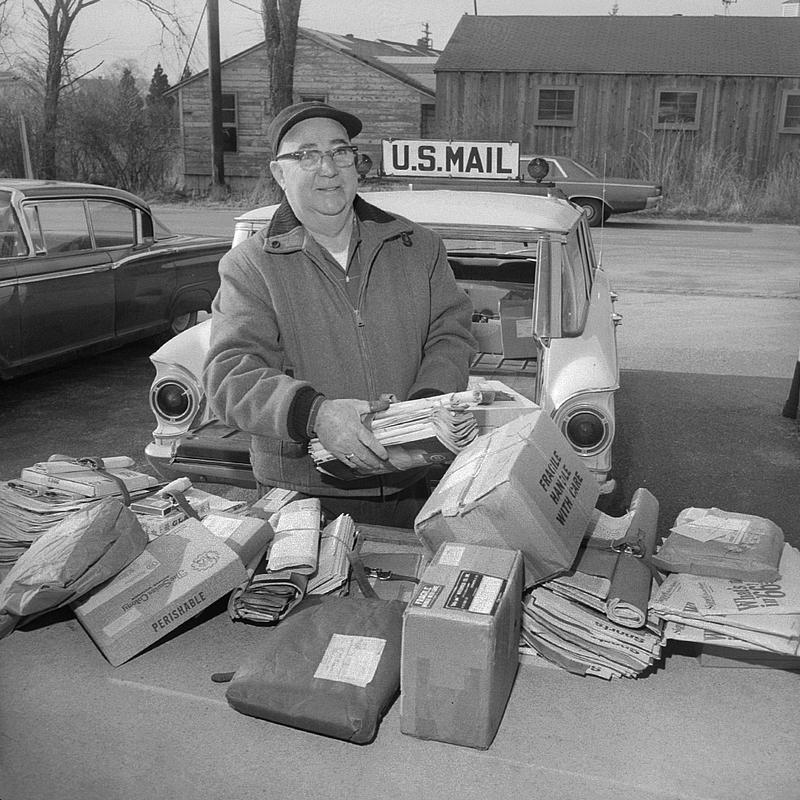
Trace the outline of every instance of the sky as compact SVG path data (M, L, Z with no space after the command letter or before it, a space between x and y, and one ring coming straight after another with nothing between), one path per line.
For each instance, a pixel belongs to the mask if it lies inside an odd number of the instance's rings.
M462 15L478 12L483 15L606 15L612 10L615 0L302 0L300 26L338 34L350 33L365 39L385 39L412 43L428 32L434 48L443 49ZM193 73L207 66L207 19L201 16L205 0L158 0L161 6L177 13L184 31L183 44L178 48L173 33L165 32L149 12L136 0L101 0L80 13L73 28L70 45L80 51L77 57L81 68L88 69L102 63L99 72L114 72L120 64L135 61L143 78L149 79L157 63L161 63L171 82L176 83L188 58ZM617 0L618 13L624 15L682 15L781 16L783 0L732 0L727 4L720 0ZM222 59L227 58L263 40L259 0L218 0L220 17L220 46ZM12 0L24 7L30 0Z

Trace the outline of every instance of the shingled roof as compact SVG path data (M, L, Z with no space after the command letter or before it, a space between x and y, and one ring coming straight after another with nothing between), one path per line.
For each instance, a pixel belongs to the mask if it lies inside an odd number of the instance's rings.
M435 71L507 71L562 73L660 74L800 76L800 18L711 16L485 16L463 15L438 60Z

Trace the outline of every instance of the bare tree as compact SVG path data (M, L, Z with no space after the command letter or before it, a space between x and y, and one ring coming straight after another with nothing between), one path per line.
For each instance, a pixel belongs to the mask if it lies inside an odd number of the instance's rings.
M87 8L102 0L32 0L39 14L39 23L44 32L42 43L46 53L46 66L44 75L41 172L45 178L56 179L56 162L59 100L63 89L83 76L69 77L69 63L79 51L71 51L68 45L71 30L77 16ZM152 13L165 30L170 26L182 35L182 29L178 18L154 0L136 0Z
M271 114L275 114L293 102L293 80L298 24L301 0L261 0L261 6L267 56Z

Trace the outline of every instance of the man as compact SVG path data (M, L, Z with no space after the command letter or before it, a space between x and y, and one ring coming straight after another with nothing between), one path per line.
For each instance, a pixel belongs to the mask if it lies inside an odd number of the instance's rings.
M268 226L225 256L220 264L221 285L213 306L210 345L203 378L211 407L227 423L251 434L251 464L261 488L280 486L318 497L329 517L348 512L356 522L410 527L425 498L421 471L396 472L349 481L331 479L316 470L306 446L314 435L331 454L362 472L378 468L388 455L363 421L386 393L403 400L465 389L474 342L470 332L471 302L456 284L440 238L427 229L376 208L357 195L356 149L350 143L363 127L356 116L322 103L305 101L280 111L268 129L275 156L269 168L286 195Z

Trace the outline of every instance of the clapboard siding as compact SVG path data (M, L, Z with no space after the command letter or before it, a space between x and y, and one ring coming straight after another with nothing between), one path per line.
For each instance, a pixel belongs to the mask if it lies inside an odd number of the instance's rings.
M786 154L798 151L798 135L778 133L782 98L785 90L800 91L799 78L731 76L494 72L437 72L437 135L443 138L508 140L519 141L522 153L566 154L612 172L635 175L642 174L665 159L688 159L701 149L740 160L743 172L751 178L777 165ZM663 130L655 127L657 91L667 89L701 91L699 124L696 130ZM568 127L535 124L536 91L539 87L575 87L577 108L576 125Z
M307 95L322 96L331 104L349 110L363 121L363 130L356 141L361 151L369 154L375 164L379 164L381 139L393 137L419 137L423 103L433 104L433 97L374 67L302 35L297 40L294 79L295 100ZM267 172L270 155L266 134L271 117L268 111L269 85L267 75L266 48L255 47L221 66L222 93L235 93L237 97L237 153L225 153L224 166L226 180L235 188L248 188ZM179 86L181 117L182 157L185 184L188 188L205 189L211 178L210 101L207 78L199 78Z

